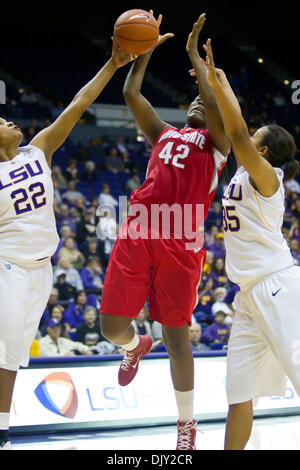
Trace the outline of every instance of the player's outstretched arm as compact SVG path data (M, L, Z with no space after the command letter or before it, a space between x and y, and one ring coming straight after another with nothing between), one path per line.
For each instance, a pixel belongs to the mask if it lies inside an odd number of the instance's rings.
M223 70L215 68L211 44L209 39L204 47L207 53L206 60L200 59L207 69L207 74L208 82L213 89L220 112L224 123L225 131L232 145L233 151L238 163L245 167L260 194L264 196L270 197L277 191L279 184L276 172L269 162L264 157L259 154L250 137L246 123L242 115L240 106Z
M30 144L41 148L44 152L49 166L51 166L51 159L53 154L64 142L69 135L74 125L78 122L82 115L97 98L114 74L118 68L126 64L136 57L126 52L118 47L114 39L113 42L112 56L92 80L85 85L76 95L70 104L56 120L48 127L39 132L32 140Z
M123 94L126 103L132 112L135 118L137 124L143 134L153 146L160 132L165 128L169 126L166 122L162 121L150 103L141 93L141 89L146 69L152 54L155 48L174 35L171 33L167 33L167 34L159 36L157 44L149 52L139 56L135 61L128 74L123 89ZM162 15L159 15L158 21L159 27L162 20ZM151 12L153 14L152 9Z
M207 71L205 66L201 62L198 50L198 43L200 32L202 31L206 18L206 14L204 13L199 16L198 20L194 23L192 31L189 35L186 47L193 69L189 72L192 76L196 75L199 92L204 104L208 130L212 140L215 146L223 155L227 155L230 149L230 143L225 131L223 121L219 111L213 91L207 80Z

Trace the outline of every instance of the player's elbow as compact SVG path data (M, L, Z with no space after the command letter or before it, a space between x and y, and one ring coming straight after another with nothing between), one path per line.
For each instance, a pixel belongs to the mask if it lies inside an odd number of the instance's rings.
M127 85L126 84L123 88L123 96L125 100L126 103L129 103L133 101L137 98L138 94L138 91L132 87Z
M143 108L143 97L139 91L140 90L133 89L129 89L123 90L123 95L125 102L130 109L134 112L138 111Z
M135 87L133 85L132 81L131 81L127 79L124 84L123 87L123 95L124 97L132 94Z

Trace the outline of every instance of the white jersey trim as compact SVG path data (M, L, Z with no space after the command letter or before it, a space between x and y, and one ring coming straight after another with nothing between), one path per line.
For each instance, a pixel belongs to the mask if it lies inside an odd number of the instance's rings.
M215 166L211 184L209 192L209 194L214 191L217 187L218 183L218 172L226 161L228 156L224 156L220 151L213 146L213 147L212 151L215 164Z

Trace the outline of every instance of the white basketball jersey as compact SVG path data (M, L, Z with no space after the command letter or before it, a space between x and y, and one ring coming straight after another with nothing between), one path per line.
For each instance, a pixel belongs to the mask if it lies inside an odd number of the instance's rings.
M276 193L270 197L264 197L250 185L249 176L244 167L240 167L232 179L223 197L223 212L224 234L226 253L226 271L231 281L239 285L241 289L248 289L270 274L293 265L294 261L287 243L281 231L285 207L284 200L283 172L280 168L275 168L280 184Z
M0 258L22 265L28 264L43 258L52 256L57 248L59 240L56 228L56 224L53 207L53 186L51 178L51 171L48 165L43 151L31 145L18 148L18 154L12 160L0 163Z

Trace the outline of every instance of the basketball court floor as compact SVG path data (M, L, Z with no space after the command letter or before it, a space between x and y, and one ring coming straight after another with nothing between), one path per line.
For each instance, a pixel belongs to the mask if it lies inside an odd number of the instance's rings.
M121 450L133 450L137 451L148 450L174 450L176 446L176 426L160 426L156 427L138 428L124 430L64 433L18 436L12 437L13 450L110 450L114 451ZM290 416L278 418L255 419L252 434L246 450L300 450L300 416ZM223 450L225 422L217 423L198 424L197 443L197 450Z

